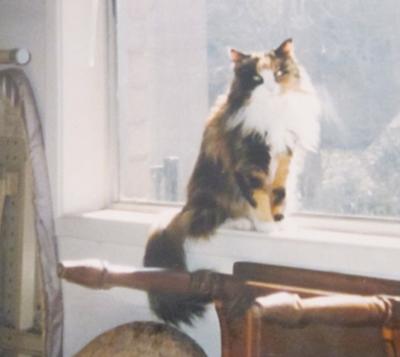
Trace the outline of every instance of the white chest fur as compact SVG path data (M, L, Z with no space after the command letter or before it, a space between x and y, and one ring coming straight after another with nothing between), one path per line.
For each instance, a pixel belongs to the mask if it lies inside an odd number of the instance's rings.
M238 113L234 121L235 125L242 124L244 133L258 132L262 134L266 134L266 141L269 146L272 153L279 153L285 151L288 147L293 150L299 147L305 150L315 151L319 143L319 122L318 118L320 109L319 102L311 83L306 73L302 70L301 76L302 80L299 90L282 93L273 78L271 71L265 71L262 75L264 79L264 83L256 88L253 92L248 104Z

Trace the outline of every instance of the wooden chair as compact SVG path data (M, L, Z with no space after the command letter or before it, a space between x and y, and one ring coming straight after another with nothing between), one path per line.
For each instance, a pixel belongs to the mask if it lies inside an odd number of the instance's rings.
M59 275L70 281L93 288L128 287L137 289L181 293L193 292L208 295L214 300L221 327L222 357L261 357L276 356L316 357L320 356L361 357L400 356L400 283L394 281L273 266L261 264L245 263L235 263L233 275L228 275L203 271L191 274L179 272L143 269L139 270L129 269L122 271L109 265L98 262L66 262L59 266ZM137 356L132 353L125 356Z
M310 357L319 356L355 357L400 356L400 299L400 282L366 277L315 271L242 262L234 264L234 276L244 281L253 288L256 296L254 305L250 308L245 316L232 318L223 311L219 313L223 334L224 356L234 357L239 356L254 357L263 356L299 356ZM290 295L280 295L279 300L269 294L279 291Z

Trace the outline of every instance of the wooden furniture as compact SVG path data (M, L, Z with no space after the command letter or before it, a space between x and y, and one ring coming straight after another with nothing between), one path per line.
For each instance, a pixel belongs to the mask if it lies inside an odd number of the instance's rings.
M59 266L59 275L68 280L94 288L109 288L113 286L131 287L136 289L186 293L193 292L208 295L215 301L221 327L222 357L260 357L277 356L316 357L320 356L361 357L400 356L400 283L395 281L321 272L251 263L235 263L233 276L204 271L189 273L154 270L117 269L99 262L67 262Z
M219 313L223 336L223 356L244 356L248 357L269 356L302 356L307 357L320 356L357 357L400 356L400 286L400 282L373 278L274 266L269 265L239 262L234 265L234 276L259 289L256 293L258 297L278 291L290 293L289 297L283 295L279 301L269 301L265 298L256 298L255 303L244 316L232 319L229 314L224 314L222 305Z
M26 99L22 96L11 70L0 70L0 245L0 356L14 357L22 354L38 356L43 354L42 314L42 293L40 283L40 272L36 246L35 213L33 202L34 192L32 164L29 154L29 141L24 119ZM7 53L11 60L16 53L15 51L0 51L0 63L6 63Z

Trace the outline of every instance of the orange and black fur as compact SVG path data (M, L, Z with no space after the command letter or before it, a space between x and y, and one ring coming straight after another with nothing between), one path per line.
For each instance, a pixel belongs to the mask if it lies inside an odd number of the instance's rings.
M275 221L281 221L284 217L286 194L286 186L292 159L299 147L307 150L316 145L318 133L316 97L308 77L294 57L292 40L288 39L277 48L267 53L245 54L232 49L230 54L234 70L234 77L227 95L216 107L208 120L203 136L200 152L188 186L186 204L166 228L155 232L150 238L147 245L143 264L148 267L160 267L186 271L185 253L183 246L185 239L202 239L210 237L216 229L228 220L245 219L257 230L261 230ZM151 308L163 320L175 324L180 322L191 323L193 317L201 315L207 302L205 298L194 296L183 296L149 293ZM314 130L315 134L303 133L309 130ZM300 123L305 120L305 129Z

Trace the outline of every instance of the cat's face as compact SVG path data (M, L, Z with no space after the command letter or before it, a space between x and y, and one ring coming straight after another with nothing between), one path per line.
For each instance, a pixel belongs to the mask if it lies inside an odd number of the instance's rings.
M245 54L233 49L230 52L231 59L234 64L235 77L243 87L250 90L260 85L265 85L272 91L278 89L282 91L289 90L295 90L298 88L300 79L300 72L294 57L294 51L292 39L288 39L281 44L278 48L266 53L261 53Z

